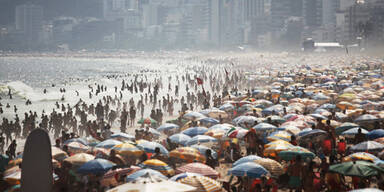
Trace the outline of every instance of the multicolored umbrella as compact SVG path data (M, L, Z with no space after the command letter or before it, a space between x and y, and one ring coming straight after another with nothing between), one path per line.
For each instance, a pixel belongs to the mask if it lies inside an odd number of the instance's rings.
M123 142L113 139L109 139L105 140L97 144L95 147L99 148L103 148L110 149L116 145L120 144L124 143Z
M371 153L361 152L356 152L358 153L354 153L347 156L343 158L343 161L347 162L348 161L364 160L367 161L374 162L381 159L379 159L379 158L374 155L370 154Z
M219 173L215 170L209 166L205 164L196 162L198 163L190 163L180 167L176 169L176 173L184 173L188 172L192 173L196 173L204 176L209 177L213 179L217 179L219 177Z
M178 182L195 187L197 188L193 191L204 192L222 192L222 187L220 183L210 178L202 176L189 176L191 177L186 177L181 179L176 182Z
M291 147L287 150L279 152L278 155L278 156L284 160L289 160L287 161L297 158L295 157L299 155L303 158L301 159L307 159L307 158L311 159L315 158L315 154L306 149L302 147L294 146L296 147Z
M384 169L380 168L380 167L372 163L365 161L354 161L350 162L345 162L329 166L329 171L338 173L347 176L367 177L377 175L380 173L384 172Z
M224 136L223 137L233 138L237 138L239 139L244 138L244 137L249 131L249 130L239 127L234 127L232 128L226 132Z
M268 141L272 141L281 140L290 141L291 139L291 134L285 131L278 131L271 133L267 138Z
M190 147L197 149L202 155L205 155L207 150L210 150L211 152L212 157L216 159L217 159L218 156L217 155L216 151L206 146L202 145L191 145Z
M206 131L207 133L208 129L204 127L192 127L190 128L189 128L181 132L182 133L191 137L193 137L197 135L204 135Z
M67 162L75 166L80 166L96 158L95 157L95 156L85 153L79 153L77 154L76 154L72 156L65 159L64 158L64 162Z
M207 135L198 135L193 137L188 141L187 141L186 145L189 146L197 144L213 144L218 142L218 140L217 139Z
M200 151L196 149L191 147L181 147L174 150L169 153L169 156L172 157L184 160L191 161L196 160L202 162L204 162L206 159L204 155L199 152Z
M271 173L272 176L278 177L283 174L284 174L284 169L282 165L278 162L274 160L267 158L261 158L253 161L254 162L262 166Z
M164 179L167 179L167 177L163 175L163 174L158 171L151 169L141 169L143 170L139 170L127 176L125 180L127 181L125 182L131 182L136 180L137 179L146 175L152 175L157 176Z
M260 132L269 131L276 130L277 128L277 127L271 124L267 123L260 123L253 127L253 129L255 129L257 131L262 131Z
M150 159L145 161L141 164L138 166L144 169L148 168L151 169L158 171L164 175L174 175L175 171L167 164L160 160L156 159Z
M169 152L168 151L164 146L160 144L155 142L151 142L143 140L139 140L138 143L137 147L141 150L142 150L148 153L155 153L155 149L158 148L159 148L161 153L165 155L168 155Z
M191 138L190 136L180 133L176 133L178 134L175 134L169 137L170 140L174 143L180 144L182 145L186 145L186 144Z
M246 156L239 159L233 163L232 167L234 167L243 163L250 162L254 162L252 161L257 160L263 158L256 155L248 155L250 156Z
M104 159L95 159L85 163L78 169L77 170L78 173L83 174L104 174L114 166L117 165L112 162Z
M157 121L149 117L145 118L141 118L137 123L140 124L149 124L150 125L158 123L157 122Z
M117 152L117 153L121 154L125 156L134 156L138 157L143 154L143 151L138 148L132 144L130 143L123 143L121 144L115 145L112 149L116 150Z
M174 176L169 179L169 180L176 181L177 181L184 178L194 176L203 176L201 175L196 173L184 172L186 173L181 173Z
M289 150L294 147L294 146L289 143L287 144L277 144L271 145L268 147L264 149L263 154L264 156L269 157L277 157L277 154L281 152L281 151L285 151Z
M246 176L252 178L259 178L263 176L267 176L269 173L264 167L256 163L252 162L245 162L247 163L242 163L232 168L228 171L228 175L229 174L237 176Z

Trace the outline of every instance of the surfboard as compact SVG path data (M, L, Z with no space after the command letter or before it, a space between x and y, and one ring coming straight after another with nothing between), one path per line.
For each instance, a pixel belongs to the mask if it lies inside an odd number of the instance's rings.
M26 141L24 148L22 165L21 166L22 170L21 175L21 192L48 192L52 191L53 183L53 170L52 163L51 144L48 133L42 129L34 129L29 135Z

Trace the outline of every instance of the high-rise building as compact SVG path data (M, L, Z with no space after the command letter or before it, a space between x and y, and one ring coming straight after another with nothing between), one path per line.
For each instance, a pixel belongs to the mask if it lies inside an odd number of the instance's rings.
M16 7L15 18L16 30L18 30L22 33L23 33L26 39L25 44L26 42L28 48L32 48L33 44L36 44L39 40L39 36L42 30L43 20L43 7L30 3L26 3L28 4L23 4Z
M306 0L304 1L303 2L303 12L304 24L308 27L318 27L322 25L322 13L323 15L322 8L323 4L322 1L324 0Z
M213 45L220 46L221 44L221 34L222 22L221 17L222 19L223 5L223 1L221 0L209 0L208 2L209 16L210 20L209 18L208 32L209 40Z

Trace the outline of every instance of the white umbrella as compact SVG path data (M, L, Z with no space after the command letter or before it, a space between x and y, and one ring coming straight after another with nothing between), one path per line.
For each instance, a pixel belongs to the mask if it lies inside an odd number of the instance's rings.
M126 183L122 185L118 186L107 191L108 192L154 192L152 191L161 192L166 192L170 191L177 192L183 192L194 191L196 188L189 185L184 184L177 182L169 180L166 180L159 177L156 177L152 175L146 175L141 178L133 182Z

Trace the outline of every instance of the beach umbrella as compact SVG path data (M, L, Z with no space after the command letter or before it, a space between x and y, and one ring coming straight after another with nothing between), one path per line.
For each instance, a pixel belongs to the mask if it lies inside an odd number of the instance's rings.
M372 163L365 161L352 161L350 162L345 162L337 164L332 165L329 167L329 171L338 173L347 176L367 177L372 176L378 175L379 173L384 171L383 169L376 165Z
M85 163L78 169L77 170L78 173L83 174L104 174L114 166L117 165L112 162L104 159L95 159Z
M294 146L296 147L291 147L287 150L283 151L280 151L278 154L278 156L284 160L289 160L287 161L297 158L295 157L299 155L303 158L301 159L305 159L307 158L311 159L315 158L315 154L306 149L302 147Z
M294 135L298 134L298 133L302 130L295 126L281 126L277 129L280 130L284 130Z
M99 148L103 148L110 149L116 145L121 144L122 144L122 142L114 139L109 139L105 140L97 144L95 147Z
M209 127L208 131L215 130L222 130L226 131L232 128L234 126L230 124L217 124L215 125L214 125L210 127Z
M155 149L158 148L159 148L161 153L165 155L168 155L169 152L168 151L164 146L156 142L152 142L143 140L140 140L138 143L137 147L141 150L142 150L148 153L155 153Z
M222 188L221 184L217 181L207 177L201 176L189 176L178 180L177 182L178 182L195 187L196 189L193 191L200 192L219 192L223 191Z
M238 138L240 139L244 137L249 131L249 130L239 127L234 127L230 129L223 135L223 137L234 138Z
M374 188L365 188L363 189L357 189L349 191L350 192L384 192L382 190Z
M377 129L370 131L367 135L368 139L373 140L377 139L378 138L384 137L384 129Z
M110 153L110 149L102 148L89 148L86 152L86 153L91 154L99 158L105 158L105 159L109 157Z
M266 115L270 115L274 113L277 114L283 112L284 108L284 106L279 104L278 105L274 105L269 107L262 110L262 114Z
M144 176L139 178L133 182L126 183L118 186L107 191L108 192L147 192L160 191L158 192L164 191L185 192L191 192L195 190L196 188L191 186L168 180L157 176L151 175L146 175Z
M293 146L290 142L283 140L275 140L277 141L273 141L268 143L264 145L264 148L267 148L275 146L288 145Z
M334 104L328 103L324 103L326 104L322 104L319 108L323 109L332 110L336 108L336 105Z
M207 135L198 135L193 137L188 141L187 141L186 145L188 146L198 144L210 144L217 143L218 141L217 139Z
M269 131L277 129L277 127L271 124L267 123L260 123L253 127L253 129L255 129L257 131Z
M366 114L362 115L355 119L354 122L359 123L369 123L377 121L379 121L381 120L376 117L376 116L369 114Z
M262 166L268 171L269 171L271 175L276 177L277 179L280 175L284 174L284 169L282 165L278 162L274 160L267 158L261 158L253 161L254 162Z
M327 120L328 118L320 114L310 114L310 116L314 118L323 120Z
M218 139L223 138L221 137L225 136L225 133L228 131L220 129L216 129L210 130L208 128L208 130L204 135L210 136L215 138Z
M278 123L280 124L286 122L286 118L285 120L283 117L275 115L271 115L271 116L266 117L264 121L262 122L268 122L269 120L274 123Z
M255 161L253 160L261 159L262 157L255 155L248 155L250 156L246 156L239 159L233 163L232 167L234 167L243 163L250 162Z
M344 110L348 110L346 109L351 110L352 110L356 108L352 103L346 101L342 101L336 104L336 105L339 109Z
M351 147L350 150L356 152L376 152L380 151L384 149L384 145L380 143L373 141L364 141L366 142L362 142Z
M79 153L77 154L76 154L72 156L65 159L64 158L64 162L67 162L75 166L80 166L87 162L91 161L91 160L95 159L95 156L85 153Z
M232 104L228 103L224 104L223 105L219 107L219 111L220 110L228 112L233 111L235 108Z
M180 180L181 179L186 177L197 176L202 176L202 175L195 173L186 172L184 173L180 173L170 178L169 180L176 181Z
M150 125L158 123L157 122L157 121L149 117L145 118L141 118L137 123L140 124L149 124Z
M105 187L113 186L117 186L119 177L117 177L115 176L129 175L139 170L141 170L141 168L136 166L130 166L132 167L124 168L120 168L112 169L105 173L102 178L100 182L102 186L107 186Z
M233 124L238 125L236 126L248 127L253 126L256 122L257 124L258 119L256 117L252 116L239 116L232 120Z
M58 160L56 161L61 161L68 157L68 154L59 148L52 146L51 148L52 158Z
M139 170L129 175L127 175L126 180L125 178L126 182L131 182L136 180L137 179L146 175L152 175L157 176L164 179L166 179L168 178L161 173L161 172L151 169L143 169Z
M292 144L288 143L286 144L279 144L271 145L268 147L264 149L263 154L264 156L269 157L277 157L277 155L279 152L288 150L293 147L295 147Z
M190 136L180 133L176 133L178 134L175 134L169 137L170 140L174 143L180 144L182 145L186 145L186 144L191 138Z
M15 185L20 184L21 174L21 170L19 166L15 166L5 170L5 172L3 174L3 180L7 182L7 183L11 185Z
M228 118L229 116L225 111L218 109L215 109L211 110L208 114L208 116L212 118L219 119L220 117L224 119Z
M208 126L218 124L221 122L218 120L210 117L207 117L203 118L199 120L201 124L206 125L210 125Z
M208 129L204 127L192 127L190 128L189 128L181 132L182 133L191 137L198 136L196 135L201 135L206 134L204 133L208 131Z
M190 147L180 147L174 150L169 153L169 156L172 157L184 160L191 161L198 160L196 161L204 162L206 159L204 155L205 154L201 154L200 151L194 148Z
M86 152L89 148L88 146L81 144L83 143L75 142L69 142L71 143L66 143L68 144L64 145L68 147L68 151L72 154L73 153L81 153Z
M135 140L135 136L125 133L123 133L119 132L121 133L116 133L112 134L110 138L113 139L118 140L123 142L128 141L133 141Z
M343 132L349 129L354 128L360 126L357 124L349 122L346 122L342 124L336 128L335 129L336 134L340 135Z
M63 144L64 145L68 144L72 142L76 142L80 143L84 145L88 145L88 141L86 139L82 138L74 138L66 140Z
M213 179L217 179L219 177L219 173L214 169L207 165L202 163L197 162L195 163L190 163L182 166L176 169L176 173L185 173L187 172L192 173L196 173L204 176L209 177Z
M111 149L116 150L117 153L126 156L134 156L138 157L143 154L143 151L138 148L134 145L130 143L123 143L121 144L116 145Z
M153 135L158 137L161 136L161 133L155 129L154 128L141 128L137 130L142 131L144 131L145 133L146 129L148 129L149 133L151 133Z
M217 159L218 155L217 155L216 151L206 146L202 145L191 145L190 147L197 149L202 155L205 155L207 150L210 150L211 152L212 157L216 159Z
M354 153L347 156L343 158L343 161L348 162L346 161L351 161L362 160L374 162L381 159L379 159L379 158L374 155L370 154L371 153L361 152L356 152L358 153Z
M290 141L291 139L291 134L286 131L276 131L272 133L267 137L268 142L269 141L281 140Z
M357 134L358 134L359 129L361 129L361 133L366 134L370 133L366 130L362 128L356 127L357 128L352 128L341 133L342 136L351 137L351 136L353 137Z
M144 169L148 168L151 169L158 171L164 175L174 175L175 172L174 171L169 165L160 160L156 159L150 159L145 161L141 164L138 166Z
M323 138L327 136L327 132L324 131L319 129L313 129L305 131L304 130L298 134L299 140L310 140L318 138Z
M163 131L178 130L180 127L178 125L171 123L167 123L165 124L164 124L157 128L157 131L162 131L163 133Z
M193 121L204 118L205 116L202 114L198 112L192 111L193 112L189 112L183 115L183 118L189 120Z
M270 173L262 166L254 162L245 162L247 163L242 163L233 167L234 168L229 169L228 174L238 176L246 176L252 178L259 178L263 176L266 176Z

